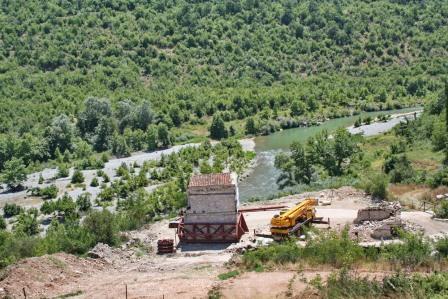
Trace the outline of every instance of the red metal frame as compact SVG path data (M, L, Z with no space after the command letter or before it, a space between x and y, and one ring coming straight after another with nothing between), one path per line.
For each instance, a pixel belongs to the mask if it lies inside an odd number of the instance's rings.
M181 241L189 243L219 243L238 242L242 235L246 232L248 232L248 228L246 222L242 213L239 212L236 223L191 223L185 224L182 216L177 229L177 233Z

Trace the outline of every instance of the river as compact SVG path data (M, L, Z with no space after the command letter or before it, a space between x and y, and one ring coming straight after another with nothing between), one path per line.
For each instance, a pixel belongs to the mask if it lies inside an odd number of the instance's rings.
M359 117L374 116L381 114L399 114L417 111L421 111L423 108L405 108L407 109L373 112L364 112L359 115L329 120L323 123L319 126L294 128L277 132L267 136L260 136L255 138L255 150L257 154L257 163L250 175L239 183L239 188L240 200L243 202L253 197L264 198L279 192L276 180L280 173L274 166L275 155L281 151L288 151L290 144L294 141L299 141L304 142L310 137L325 129L330 132L342 127L351 127ZM401 121L399 119L393 118L387 122L374 123L367 126L363 126L366 135L370 136L382 133L390 129ZM356 128L355 131L360 129Z

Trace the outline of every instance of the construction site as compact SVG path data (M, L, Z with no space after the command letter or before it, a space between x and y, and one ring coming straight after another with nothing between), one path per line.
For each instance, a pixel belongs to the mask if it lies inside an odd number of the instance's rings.
M6 269L0 282L0 296L23 297L24 288L29 298L66 296L78 298L206 298L209 291L218 287L223 298L263 298L282 297L295 272L283 270L265 273L246 272L236 280L221 280L217 278L235 258L246 251L294 237L301 241L303 228L309 226L319 229L340 231L347 226L352 239L367 247L372 246L377 247L388 242L397 242L396 233L398 229L423 233L429 237L436 237L448 231L448 223L432 219L431 213L419 211L404 211L397 202L375 202L365 192L349 187L292 195L268 201L240 204L238 193L238 183L234 174L227 173L192 176L188 188L188 204L175 219L158 221L139 230L123 233L128 241L119 247L112 247L100 243L88 253L88 258L83 258L63 253L26 259ZM307 269L303 275L310 278L318 274L324 277L332 272L324 268ZM307 283L297 282L292 286L294 294L299 294L307 287Z

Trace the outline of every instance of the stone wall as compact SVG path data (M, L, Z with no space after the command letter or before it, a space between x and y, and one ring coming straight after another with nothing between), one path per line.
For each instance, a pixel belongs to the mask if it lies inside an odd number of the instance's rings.
M356 220L355 218L354 223L358 224L363 222L366 221L380 221L388 218L396 214L394 212L389 209L380 207L370 207L368 208L358 210L358 214Z
M225 185L223 186L202 186L190 187L187 194L188 196L188 203L185 218L185 223L235 223L237 219L237 206L238 202L236 185Z

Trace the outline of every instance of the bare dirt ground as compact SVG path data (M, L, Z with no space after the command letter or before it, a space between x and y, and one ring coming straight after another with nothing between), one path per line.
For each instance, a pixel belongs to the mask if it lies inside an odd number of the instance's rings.
M303 272L303 277L296 275L297 271L283 271L264 273L244 273L236 278L220 281L217 275L228 271L225 265L239 248L252 247L268 239L255 237L255 233L268 233L270 220L279 210L244 213L250 232L237 244L183 245L178 247L177 253L170 255L155 255L157 239L174 238L174 230L168 229L168 220L157 222L140 230L127 233L128 242L117 248L110 248L106 245L98 247L101 255L99 259L81 258L66 254L59 254L24 260L6 269L0 279L0 296L9 295L14 298L23 298L22 288L26 289L29 298L54 298L60 296L69 296L75 298L125 298L126 285L128 292L128 298L207 298L210 290L218 288L224 298L282 298L292 295L297 296L309 286L308 281L318 274L325 276L328 271L312 269ZM336 190L328 190L289 196L266 202L257 202L244 205L240 208L269 205L278 205L293 206L306 197L316 197L324 201L331 201L330 205L317 207L317 217L330 217L330 226L337 229L352 222L356 218L358 209L368 207L371 198L362 192L349 187L344 187ZM422 212L401 212L402 217L407 220L417 222L426 229L425 234L430 235L448 231L448 223L435 221L430 218L430 214ZM321 224L317 227L327 228L328 224Z

